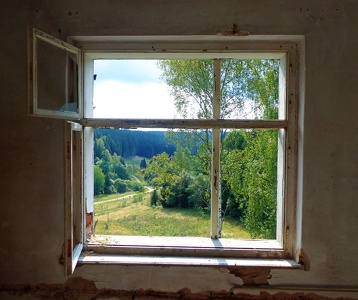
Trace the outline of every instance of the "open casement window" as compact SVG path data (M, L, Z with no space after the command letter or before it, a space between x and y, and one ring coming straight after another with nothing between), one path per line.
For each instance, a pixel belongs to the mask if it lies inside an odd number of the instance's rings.
M79 49L34 28L29 28L29 46L28 73L29 102L30 114L34 116L53 118L60 118L66 120L64 130L64 155L65 186L64 190L65 224L63 251L62 256L66 275L72 274L77 263L83 247L84 209L82 198L83 180L83 146L83 130L80 124L66 121L70 120L80 120L82 113L81 86L81 79L79 75L81 70L81 58Z
M29 88L31 95L29 98L29 103L30 113L35 116L49 117L71 119L71 120L80 119L82 112L81 89L81 78L79 75L81 71L81 58L79 49L65 42L59 40L34 28L29 28Z
M65 244L67 248L65 257L67 275L72 273L77 261L81 264L98 264L173 265L192 266L288 268L300 269L300 251L296 233L298 221L296 217L297 123L298 50L297 41L286 37L283 41L270 40L257 38L252 40L239 37L212 36L208 37L72 37L75 47L34 29L31 33L31 49L29 72L30 84L31 113L36 116L60 118L67 120L78 119L79 124L70 123L66 124L66 161L66 197ZM211 156L211 217L210 238L140 236L118 236L108 242L92 243L89 237L94 226L93 221L94 203L93 176L93 140L95 128L130 129L134 128L199 129L209 129L212 141ZM93 97L94 61L98 59L206 59L212 62L213 75L212 82L212 114L206 118L157 119L145 118L93 118ZM277 177L276 238L269 240L224 239L220 237L221 231L220 153L221 133L222 129L235 130L271 130L276 132L277 144ZM277 116L273 118L221 118L221 96L220 83L222 76L222 62L231 59L259 59L276 60L278 64L278 103ZM46 48L54 48L60 59L53 64L54 58L47 62L42 59L50 51Z
M65 233L64 254L65 275L69 275L72 274L77 263L83 247L83 230L84 228L82 223L83 217L82 192L83 183L82 168L82 127L79 123L66 122L65 127Z

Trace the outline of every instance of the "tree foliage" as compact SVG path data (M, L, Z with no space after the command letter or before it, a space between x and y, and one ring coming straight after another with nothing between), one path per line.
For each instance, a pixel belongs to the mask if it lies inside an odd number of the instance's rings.
M247 143L244 149L236 149L226 152L222 165L222 176L235 198L230 200L235 202L237 207L241 213L244 224L254 238L275 238L276 232L276 209L277 165L277 132L273 131L266 131L253 130L249 131L241 131Z
M130 180L131 176L130 175L134 170L133 165L126 165L124 158L120 156L115 152L111 154L108 148L108 140L112 139L106 135L104 135L94 140L94 160L95 164L94 166L95 178L94 182L96 195L103 193L105 194L122 193L128 190L144 192L144 185L138 181L137 177L134 182Z
M169 143L165 138L165 133L162 131L146 131L128 130L120 129L118 130L99 128L94 129L94 140L95 138L94 153L95 157L101 157L101 154L106 148L112 156L115 153L122 158L128 158L134 156L140 156L149 159L154 156L163 152L166 152L171 155L175 152L175 146L173 143Z
M277 131L241 130L234 130L228 131L222 130L221 137L221 165L222 171L221 180L223 214L230 214L240 219L253 237L264 238L275 238L276 226L277 151ZM167 155L160 155L152 159L147 172L153 184L160 189L165 205L198 205L197 199L202 199L201 204L205 203L201 208L209 208L210 204L211 136L211 130L183 130L181 139L177 134L169 133L169 137L177 146L185 147L187 152L185 156L186 166L180 166L178 158L181 154L179 147L172 158ZM278 115L278 62L273 60L241 60L223 59L221 63L221 118L242 118L275 119ZM177 112L184 118L211 118L213 109L213 64L211 60L161 60L159 66L163 72L162 79L169 85ZM184 197L188 198L187 202L181 201Z
M159 203L159 199L160 201L159 196L157 191L156 189L154 190L153 191L151 195L150 202L151 206L157 206Z
M141 169L145 169L147 166L146 160L147 159L143 158L140 163L140 167Z
M105 176L99 166L94 166L94 194L97 195L101 194L104 190Z

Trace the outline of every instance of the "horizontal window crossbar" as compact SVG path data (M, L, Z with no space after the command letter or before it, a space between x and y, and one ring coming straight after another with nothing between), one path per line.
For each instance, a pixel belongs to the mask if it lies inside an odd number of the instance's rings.
M93 119L87 118L80 121L81 125L89 127L116 128L172 128L202 129L209 128L254 129L278 129L287 128L288 124L287 120L270 120L242 119L232 119L228 120L220 119L145 119L141 120L137 119Z

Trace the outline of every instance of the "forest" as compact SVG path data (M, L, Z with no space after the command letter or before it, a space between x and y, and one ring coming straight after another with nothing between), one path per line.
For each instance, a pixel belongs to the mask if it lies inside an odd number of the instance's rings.
M209 213L211 202L210 180L212 148L212 129L190 129L158 131L151 131L103 129L95 129L94 158L95 194L108 194L129 191L143 191L146 185L154 188L151 198L151 205L167 208L192 208ZM221 188L221 217L223 221L228 216L238 219L253 238L276 238L277 164L278 130L232 129L221 129L221 136L220 178ZM279 62L275 60L222 60L221 81L221 118L244 118L248 116L255 119L278 119L278 72ZM213 65L211 60L162 60L157 64L163 73L162 77L171 90L178 112L189 118L212 118L213 86ZM140 164L129 163L133 157L140 158Z
M111 155L115 153L120 156L126 158L136 156L140 156L149 159L154 156L163 152L173 155L176 148L175 143L170 143L166 140L164 131L151 131L129 130L115 130L99 128L94 129L94 135L95 141L102 139L104 147L108 150ZM94 146L94 156L99 158L103 149L101 142L96 142Z

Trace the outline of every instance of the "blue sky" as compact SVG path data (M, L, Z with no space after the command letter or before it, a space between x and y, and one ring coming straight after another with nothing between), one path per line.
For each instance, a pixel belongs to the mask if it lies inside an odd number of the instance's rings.
M160 80L161 71L157 68L157 61L153 60L95 60L94 72L97 76L94 82L94 118L173 118L177 117L172 98L168 86Z
M95 74L97 74L97 81L109 80L113 80L130 83L137 83L160 82L161 71L158 69L156 60L95 60Z

